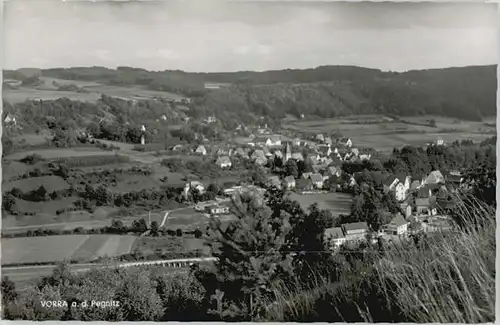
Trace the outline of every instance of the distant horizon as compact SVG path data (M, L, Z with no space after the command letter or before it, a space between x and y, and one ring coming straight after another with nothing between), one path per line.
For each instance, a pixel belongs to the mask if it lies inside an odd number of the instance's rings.
M453 3L291 2L179 1L173 0L162 2L96 2L78 1L21 0L4 3L4 21L2 33L3 51L3 68L37 67L44 69L49 67L102 66L114 69L118 66L139 66L151 71L178 70L189 72L208 73L246 71L258 72L291 69L306 69L312 67L330 65L355 66L394 72L496 64L499 58L498 43L499 22L497 5L493 3Z
M292 71L315 70L324 67L347 67L371 70L377 70L386 73L402 73L416 71L442 70L449 69L455 69L477 67L499 66L497 62L490 64L475 64L460 66L449 66L433 68L415 69L400 71L394 71L355 65L340 65L330 64L307 68L288 68L280 69L258 70L245 70L223 71L189 71L178 69L169 69L159 70L149 69L138 66L128 66L126 65L114 67L98 65L78 66L73 66L63 67L61 66L45 68L33 67L24 67L13 69L3 69L3 71L16 71L24 69L49 70L54 69L100 68L103 68L116 71L119 68L128 68L145 70L148 72L158 73L159 72L181 72L189 74L222 74L245 73L259 73L283 71L291 70Z

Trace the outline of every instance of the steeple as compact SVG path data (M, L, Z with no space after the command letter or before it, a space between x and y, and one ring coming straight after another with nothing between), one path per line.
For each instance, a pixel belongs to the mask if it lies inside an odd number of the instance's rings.
M290 159L291 159L292 155L292 152L289 141L288 143L287 141L286 143L283 156L284 160L283 162L285 163L286 162Z

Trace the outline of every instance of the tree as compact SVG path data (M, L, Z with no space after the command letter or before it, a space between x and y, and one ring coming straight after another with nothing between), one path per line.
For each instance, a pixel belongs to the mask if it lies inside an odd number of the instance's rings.
M290 159L286 162L285 167L285 172L287 176L292 176L295 178L297 178L299 174L299 169L297 164L295 160L291 159Z
M2 203L2 209L8 212L12 212L15 210L16 204L16 200L14 196L10 193L6 194L3 194Z
M201 238L202 236L203 235L201 230L197 228L194 232L195 239L196 238Z
M208 244L211 248L216 261L213 266L200 266L195 269L195 274L206 290L207 299L212 300L216 298L214 307L211 311L223 320L242 321L260 319L267 306L266 302L275 295L269 286L282 275L291 269L291 260L288 255L283 255L281 251L285 243L285 238L290 228L287 217L276 217L272 215L272 210L263 203L262 198L249 195L237 196L233 201L233 209L237 218L225 226L217 219L211 219L207 236Z
M142 233L148 230L147 224L144 218L143 218L139 220L134 220L133 225L132 223L132 228L134 232Z
M95 196L96 204L99 206L108 206L112 198L112 195L110 191L104 185L100 185L96 190L95 192Z
M8 278L7 276L2 279L1 286L2 302L4 305L9 302L13 302L18 296L17 292L16 291L15 283Z
M157 221L152 221L151 223L151 227L150 232L151 230L151 235L155 237L159 236L159 226Z
M181 230L180 228L176 230L176 236L178 237L182 237L183 233L182 228Z

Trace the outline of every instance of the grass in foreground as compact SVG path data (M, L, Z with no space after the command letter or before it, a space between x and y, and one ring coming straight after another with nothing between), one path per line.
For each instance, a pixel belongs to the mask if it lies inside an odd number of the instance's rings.
M277 321L299 321L396 322L434 322L473 323L492 322L495 318L495 257L496 243L495 232L496 226L494 212L476 201L473 207L466 208L464 204L460 204L461 216L465 221L465 228L451 233L438 233L420 240L417 246L413 242L386 249L384 254L373 252L376 256L374 265L365 268L347 271L346 279L333 283L319 277L313 287L303 288L297 283L292 286L278 285L276 289L279 298L270 308L269 319Z

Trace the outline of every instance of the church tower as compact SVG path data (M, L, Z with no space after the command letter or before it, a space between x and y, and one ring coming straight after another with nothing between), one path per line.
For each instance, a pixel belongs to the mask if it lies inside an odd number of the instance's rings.
M290 158L291 160L292 155L292 151L289 142L287 142L285 146L284 152L283 155L283 163L286 163Z

